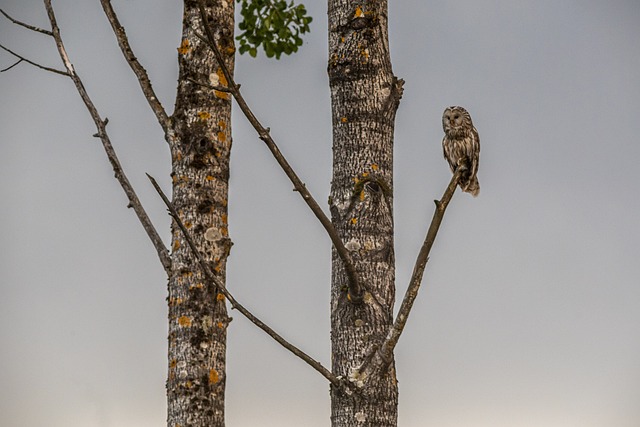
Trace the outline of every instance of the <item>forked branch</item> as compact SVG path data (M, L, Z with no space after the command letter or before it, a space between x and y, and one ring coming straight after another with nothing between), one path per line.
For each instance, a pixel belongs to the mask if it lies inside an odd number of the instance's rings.
M171 203L153 177L147 174L147 176L165 204L170 214L180 229L192 252L197 260L209 286L213 286L225 296L233 309L237 309L246 318L285 348L305 362L336 386L344 386L339 378L334 375L320 363L289 342L267 325L255 316L235 299L222 281L218 280L201 254L198 250L191 235L180 218L172 203Z
M262 125L251 110L240 92L240 85L236 84L231 73L225 64L224 59L216 43L214 34L207 22L209 22L206 15L204 0L198 0L201 16L206 36L199 34L195 31L196 36L208 45L212 50L228 84L228 91L232 94L241 110L258 134L260 139L265 143L278 163L292 183L296 192L298 192L325 229L344 264L349 281L349 293L351 301L360 304L363 300L364 287L356 271L351 257L349 253L330 220L307 189L279 149L270 134L270 130Z
M148 102L165 134L166 135L170 129L170 121L168 116L162 105L158 99L153 89L147 72L137 59L130 45L124 28L120 23L112 6L110 0L100 0L105 13L116 37L120 48L127 62L136 76L144 95Z
M52 32L48 30L43 29L27 24L15 19L7 14L4 10L0 9L0 13L6 17L8 19L15 24L26 28L32 31L41 33L49 36L53 36Z
M70 61L63 43L56 20L53 8L51 4L51 0L44 0L52 30L52 37L54 38L58 51L67 71L65 75L69 76L75 85L78 92L86 106L97 128L97 132L94 136L100 139L109 160L115 173L116 178L122 187L129 201L129 206L134 210L157 252L160 260L168 275L171 270L171 260L167 249L143 207L138 197L124 172L106 131L106 127L108 119L103 120L89 96L84 86L82 81L74 69Z
M19 63L23 61L28 63L38 68L54 73L70 77L69 73L64 71L44 66L30 60L16 53L4 46L0 44L0 48L6 51L12 55L19 59L19 61L15 63L11 66L7 68L2 70L3 72L8 70L19 64Z

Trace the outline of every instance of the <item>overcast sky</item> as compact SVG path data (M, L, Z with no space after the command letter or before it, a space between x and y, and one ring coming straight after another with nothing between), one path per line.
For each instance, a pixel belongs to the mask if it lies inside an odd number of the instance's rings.
M437 1L390 1L390 42L394 73L407 81L397 118L395 156L395 203L398 294L402 296L434 208L451 176L441 150L441 113L447 105L463 105L470 111L481 138L479 198L456 192L432 252L423 286L397 354L401 427L639 427L640 419L640 199L638 171L640 149L640 4L637 0ZM151 427L165 424L166 329L166 277L152 247L114 177L87 113L70 80L21 64L0 76L0 425L10 427ZM234 108L229 232L235 244L229 261L228 285L237 298L281 333L329 366L329 317L330 241L238 110ZM169 192L170 155L160 130L116 44L98 1L53 1L70 57L102 115L110 118L108 130L125 169L165 240L170 241L169 219L144 174L152 173ZM330 104L326 68L326 1L306 0L314 22L298 55L278 61L238 56L236 75L250 104L319 202L327 199L331 174ZM329 426L328 383L234 312L228 346L227 421L228 426ZM113 4L166 109L171 113L175 96L182 2L175 0L114 0ZM1 20L0 43L43 64L62 68L51 39ZM40 0L0 0L3 9L17 18L42 27L49 26ZM0 68L7 68L15 59L0 51Z

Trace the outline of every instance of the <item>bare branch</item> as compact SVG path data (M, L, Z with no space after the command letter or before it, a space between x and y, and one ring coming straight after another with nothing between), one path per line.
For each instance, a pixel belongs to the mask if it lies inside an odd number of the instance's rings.
M166 136L170 128L170 121L168 116L162 105L158 99L153 89L147 72L137 59L129 43L125 30L120 23L111 4L111 0L100 0L104 11L112 28L124 57L136 76L144 95L148 102Z
M239 90L240 86L236 84L231 73L226 66L221 53L216 44L212 30L207 23L207 19L203 0L198 1L202 21L206 33L206 37L194 31L197 37L207 44L212 50L228 84L229 91L235 99L238 105L261 139L267 146L287 176L293 184L295 189L302 197L327 232L339 256L343 261L349 280L349 295L352 302L360 304L363 300L364 287L356 271L351 257L334 226L287 161L271 136L268 129L263 126L250 109Z
M189 232L180 218L172 203L171 203L153 177L147 174L147 176L169 210L170 215L176 222L198 262L211 290L213 285L227 298L233 309L236 309L250 321L285 348L305 362L336 386L340 387L344 386L343 382L320 363L286 340L271 328L251 313L251 312L238 302L228 290L222 281L218 280L198 250Z
M1 48L19 59L20 61L8 68L2 71L8 70L19 63L19 62L23 61L28 63L36 67L47 71L66 76L70 76L68 72L63 71L41 65L30 60L16 53L4 46L0 44L0 48Z
M404 329L421 284L425 268L429 258L429 254L435 240L448 205L457 187L457 186L463 168L459 168L453 176L441 199L435 201L436 208L424 242L418 254L410 282L393 325L380 349L386 358L392 355L395 347Z
M19 60L15 62L15 63L8 67L4 69L0 70L0 73L3 72L7 71L21 63L23 60L24 59L19 59Z
M384 340L366 364L360 368L360 377L371 378L375 372L382 373L393 359L393 352L404 329L421 284L425 268L428 261L429 254L436 237L447 207L457 187L458 181L463 169L459 168L453 176L441 199L435 200L436 208L424 242L419 252L411 279L395 321Z
M45 5L52 28L52 35L54 39L61 58L68 72L64 74L69 76L73 81L80 96L84 102L97 128L97 132L94 136L100 138L105 151L115 173L115 177L122 187L129 201L129 207L133 208L147 234L155 247L160 260L168 275L171 270L171 261L169 253L158 233L143 207L138 197L124 172L106 131L106 127L108 119L103 120L89 96L80 78L75 72L66 52L55 17L54 11L50 0L44 0Z
M35 32L38 32L49 36L53 36L52 32L48 30L42 29L41 28L30 25L17 20L8 15L4 10L0 9L0 13L1 13L8 19L15 24L26 28Z

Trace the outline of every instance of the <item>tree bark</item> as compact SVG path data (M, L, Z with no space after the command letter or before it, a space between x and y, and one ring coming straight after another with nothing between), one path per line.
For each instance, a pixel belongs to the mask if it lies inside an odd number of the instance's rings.
M346 379L354 386L352 392L331 387L332 426L397 426L398 391L393 356L386 363L385 369L370 377L362 374L392 325L395 294L395 276L393 206L393 137L395 116L402 89L402 81L397 80L392 72L388 46L387 0L372 0L355 3L347 0L329 0L329 58L328 67L332 105L333 143L333 176L329 201L333 223L352 255L357 273L365 287L364 301L360 304L349 296L344 264L333 251L331 296L332 352L332 369L335 374Z
M178 49L179 76L175 110L171 119L172 127L167 136L172 154L173 203L182 221L190 231L197 246L221 282L225 283L226 263L231 244L228 234L227 211L229 167L229 157L231 145L231 96L227 93L214 90L198 84L200 82L215 86L226 86L226 80L211 50L196 34L204 34L197 0L184 0L182 40ZM226 425L224 415L226 371L226 332L230 319L227 314L224 295L217 288L208 285L199 266L183 235L174 222L172 226L172 269L169 281L169 335L167 395L168 403L167 427L187 426L206 427ZM234 64L234 0L208 0L206 8L207 16L215 31L216 40L227 66L232 72Z

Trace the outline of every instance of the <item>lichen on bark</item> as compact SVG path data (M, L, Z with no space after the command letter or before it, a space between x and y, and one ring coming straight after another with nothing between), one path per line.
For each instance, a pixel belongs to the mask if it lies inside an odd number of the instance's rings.
M395 274L393 208L393 137L395 114L399 99L396 89L397 81L392 72L388 46L387 17L387 1L365 1L357 3L345 0L329 0L329 48L328 69L331 93L333 132L333 172L330 201L333 222L343 241L348 242L358 274L366 288L364 302L358 305L350 301L343 263L333 253L331 294L332 354L332 372L348 380L356 387L351 394L332 387L332 426L397 426L398 391L393 358L387 362L387 368L373 379L362 374L391 326L395 291Z
M168 138L172 157L173 204L183 223L187 225L199 250L221 281L225 281L226 262L231 245L228 234L227 213L229 158L231 146L231 100L229 94L210 89L196 82L221 85L219 67L211 50L195 33L204 34L197 1L185 0L182 37L178 47L179 75L175 109L171 118L172 128ZM172 226L172 270L169 280L169 365L167 385L168 412L167 425L171 427L179 426L224 426L225 385L226 381L226 331L229 321L224 298L218 298L219 291L207 283L183 235L174 222ZM215 33L217 43L226 60L227 67L233 71L234 59L233 29L234 19L234 1L208 0L206 8L207 18Z

